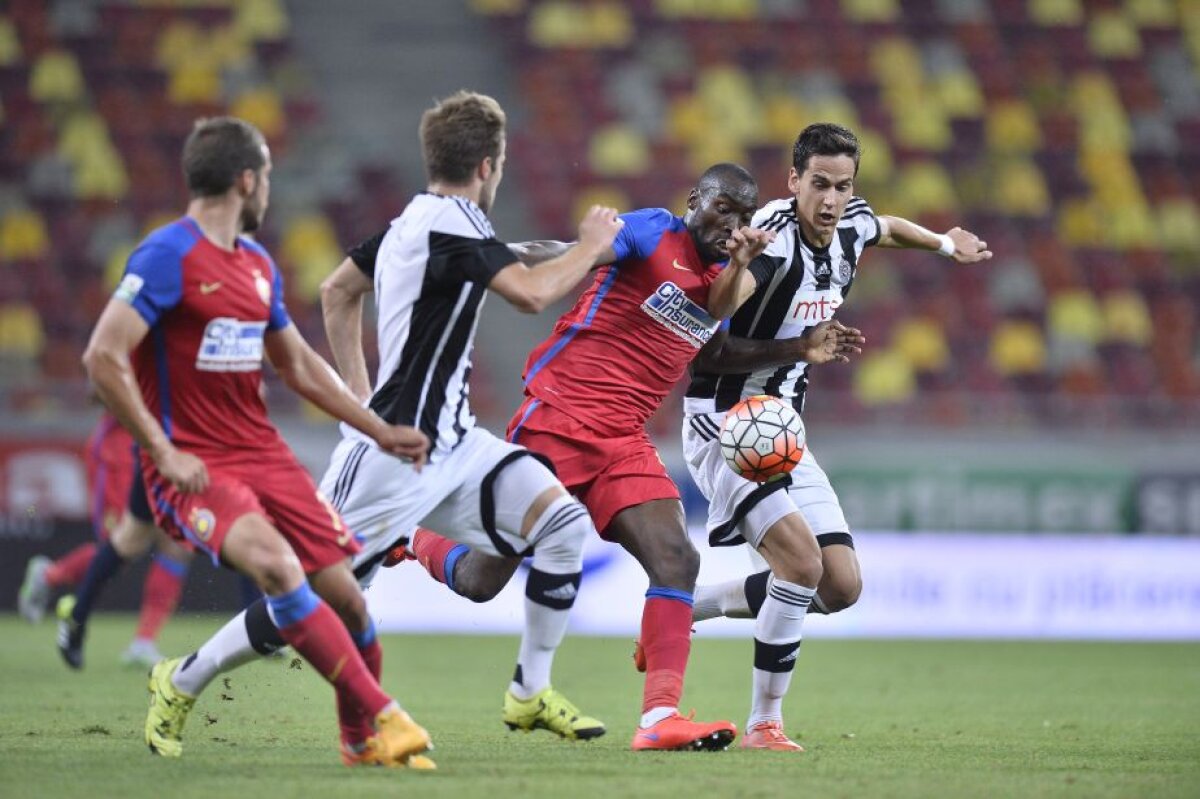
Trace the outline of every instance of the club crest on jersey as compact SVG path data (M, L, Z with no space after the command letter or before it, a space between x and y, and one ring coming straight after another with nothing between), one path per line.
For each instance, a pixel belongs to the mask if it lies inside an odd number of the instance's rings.
M264 305L270 305L271 293L271 284L262 274L260 270L256 269L253 272L255 287L258 294Z
M215 516L212 511L206 508L193 508L189 516L189 526L201 542L208 542L215 530L216 523Z
M643 302L642 309L654 319L693 346L698 349L710 340L719 324L703 308L689 299L684 291L670 280L661 284L655 292Z
M213 318L206 326L197 357L196 368L203 371L224 372L235 372L254 371L261 368L263 353L263 336L267 321L248 322L230 318Z
M838 282L842 284L848 284L852 277L853 272L852 267L848 259L843 255L839 260L837 271Z

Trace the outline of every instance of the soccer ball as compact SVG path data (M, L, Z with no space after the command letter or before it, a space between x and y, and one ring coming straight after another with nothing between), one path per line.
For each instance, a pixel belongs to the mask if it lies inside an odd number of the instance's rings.
M744 478L757 482L763 482L791 471L801 460L805 444L805 430L800 416L790 405L775 397L760 395L742 400L729 410L721 429L719 440L724 458L733 471Z

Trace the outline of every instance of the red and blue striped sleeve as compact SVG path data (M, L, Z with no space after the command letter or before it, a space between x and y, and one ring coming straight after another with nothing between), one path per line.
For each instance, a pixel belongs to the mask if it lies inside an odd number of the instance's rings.
M134 308L149 326L153 327L165 313L175 307L182 297L182 255L177 248L152 240L140 245L129 257L123 278L114 294L114 298L124 301Z
M664 233L674 228L677 220L668 210L660 208L639 210L619 215L625 224L615 238L613 248L618 261L628 259L642 259L648 257L657 247Z

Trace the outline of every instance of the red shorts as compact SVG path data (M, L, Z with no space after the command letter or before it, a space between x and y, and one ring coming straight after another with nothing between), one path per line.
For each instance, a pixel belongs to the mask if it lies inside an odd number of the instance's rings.
M349 529L289 449L248 454L241 462L205 458L210 482L207 490L198 494L182 494L159 475L152 461L143 456L142 466L156 524L172 536L207 552L217 565L225 536L234 522L250 513L262 514L279 530L299 559L305 573L313 573L355 555L360 548Z
M95 534L99 540L106 540L122 516L129 501L132 482L135 471L132 436L107 412L101 418L89 437L85 452L85 461L90 498L89 515Z
M535 398L527 398L510 422L506 434L509 440L551 460L562 484L585 505L602 537L614 517L624 509L659 499L680 499L679 492L645 431L618 437L602 435L563 412Z

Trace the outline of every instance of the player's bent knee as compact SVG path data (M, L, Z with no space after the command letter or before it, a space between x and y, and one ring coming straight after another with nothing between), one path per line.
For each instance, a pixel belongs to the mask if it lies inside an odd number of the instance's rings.
M647 570L653 585L692 590L699 573L700 555L686 535L664 535L655 536L653 547L648 549L648 556L643 565L652 564Z
M824 581L819 590L819 594L822 605L827 613L835 613L849 608L857 602L861 594L862 588L861 576L855 576L836 577Z
M558 574L576 573L582 569L582 553L585 542L594 529L590 516L582 504L568 495L563 494L552 501L533 525L528 537L534 551L534 567L542 571Z
M261 514L251 513L241 517L232 524L225 538L221 553L222 558L253 580L259 588L269 595L276 595L294 590L306 580L299 560L282 535Z

